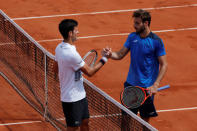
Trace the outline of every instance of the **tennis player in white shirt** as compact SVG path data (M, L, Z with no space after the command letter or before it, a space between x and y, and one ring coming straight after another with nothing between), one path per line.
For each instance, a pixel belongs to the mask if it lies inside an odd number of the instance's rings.
M63 111L66 119L67 126L67 130L70 131L75 131L80 129L82 131L88 131L89 129L88 122L89 124L89 116L88 103L86 97L86 93L84 89L83 82L82 71L85 75L90 76L94 75L107 61L107 59L102 51L103 56L101 60L97 63L96 63L94 67L89 67L83 60L77 51L75 46L74 43L77 39L77 36L79 32L78 29L78 23L76 20L70 19L65 19L60 22L59 26L59 30L63 38L63 40L56 48L55 52L55 56L54 71L59 73L59 77L61 92L61 99Z

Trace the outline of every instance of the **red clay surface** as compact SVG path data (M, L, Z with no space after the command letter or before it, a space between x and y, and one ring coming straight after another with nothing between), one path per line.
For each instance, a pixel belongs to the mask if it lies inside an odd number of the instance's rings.
M53 129L53 126L47 122L43 121L43 119L41 115L37 112L21 98L21 96L17 94L15 90L11 87L3 77L0 77L1 87L0 97L1 95L0 106L0 124L9 124L13 123L13 125L0 125L0 130L3 131L12 131L19 130L17 131L28 130L37 130L35 129L42 130L46 130ZM23 123L25 124L20 124L20 122L25 122ZM29 123L25 123L26 122L31 122ZM14 123L18 123L19 124L14 124Z
M169 65L167 73L160 86L170 84L170 89L158 93L155 99L155 103L157 110L163 110L184 108L197 107L196 101L197 99L197 47L196 40L197 29L193 30L189 30L156 33L162 38L166 48L168 61ZM149 0L144 1L140 0L129 1L107 0L103 1L79 0L78 1L72 0L59 0L57 4L50 0L42 0L28 1L24 0L20 2L16 0L7 0L6 3L2 1L0 7L9 17L14 18L67 14L105 11L144 8L150 8L172 6L177 6L193 4L197 4L192 0L179 0L167 1L159 0L155 1ZM58 23L65 18L72 18L79 21L79 25L80 37L85 36L91 36L113 34L128 33L134 31L131 18L132 12L124 12L120 13L115 13L97 14L46 18L38 19L16 20L14 21L19 25L36 40L41 41L39 40L61 39L58 30ZM33 121L41 120L41 116L36 112L27 104L23 100L8 84L2 77L1 79L1 97L0 104L1 111L0 113L1 123L12 123L22 121ZM93 83L119 102L119 95L123 87L123 82L126 80L130 59L128 54L123 60L119 61L110 60L94 77L88 79ZM197 6L191 7L165 9L151 10L152 18L151 29L154 31L174 29L192 28L197 27L197 18L196 16ZM158 117L151 120L150 124L157 128L158 130L163 131L171 130L176 131L193 131L197 130L197 109L193 110L169 111L160 112ZM112 47L113 50L119 50L123 45L127 37L126 34L122 36L111 36L94 38L80 39L76 42L77 49L82 56L91 49L96 49L99 54L103 47L108 46ZM54 129L49 124L41 122L43 123L37 123L21 125L4 126L0 126L0 130L50 130ZM40 42L40 44L53 54L56 46L60 41L54 41L50 42Z

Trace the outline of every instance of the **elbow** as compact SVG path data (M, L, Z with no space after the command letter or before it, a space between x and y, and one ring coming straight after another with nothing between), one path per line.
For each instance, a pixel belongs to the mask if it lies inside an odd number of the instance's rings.
M167 61L164 65L164 66L167 70L168 67L168 65Z
M91 74L86 75L89 77L90 77L94 76Z
M168 65L167 61L166 63L164 63L162 64L162 68L166 71L167 71Z
M167 62L165 66L166 72L168 68L168 66Z
M89 77L91 77L96 73L92 70L87 70L89 71L86 71L83 73Z
M89 72L86 74L88 77L92 77L95 73L93 72Z

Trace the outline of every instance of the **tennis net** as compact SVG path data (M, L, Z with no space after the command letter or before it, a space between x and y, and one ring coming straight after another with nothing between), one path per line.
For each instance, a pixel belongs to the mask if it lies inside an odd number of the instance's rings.
M48 121L58 130L66 130L66 125L64 117L62 110L60 99L60 94L59 81L57 75L52 71L54 60L54 56L39 44L20 27L13 21L1 10L0 11L0 73L12 86L22 97L26 101ZM84 78L84 85L87 95L89 105L90 117L90 130L105 130L107 131L113 130L131 131L129 130L138 131L145 131L156 130L155 128L138 117L108 95L104 92L91 83L91 82ZM122 113L124 110L124 116Z

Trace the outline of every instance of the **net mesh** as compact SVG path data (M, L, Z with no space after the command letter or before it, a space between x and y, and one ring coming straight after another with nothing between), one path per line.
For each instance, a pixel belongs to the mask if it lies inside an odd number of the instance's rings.
M23 30L5 14L0 10L0 71L11 81L9 82L20 95L35 109L42 115L58 130L66 130L66 125L64 117L62 110L60 99L60 94L59 81L57 75L53 72L52 67L53 69L54 56L52 55L43 48L34 40ZM129 111L105 93L99 89L90 82L84 78L84 86L86 91L89 104L90 118L90 130L107 130L105 131L114 130L122 130L126 131L129 130L142 131L157 130L151 126Z

